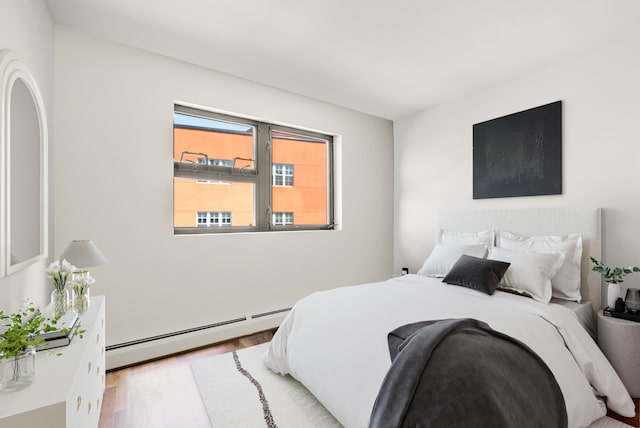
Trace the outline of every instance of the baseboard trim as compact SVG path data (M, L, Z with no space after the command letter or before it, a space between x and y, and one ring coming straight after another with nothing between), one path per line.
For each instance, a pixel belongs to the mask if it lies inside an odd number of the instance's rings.
M255 319L239 318L239 321L231 320L210 325L155 336L145 339L136 340L117 345L111 345L106 348L106 369L111 370L134 365L166 356L203 347L228 340L276 328L280 325L287 313L282 312L271 315L266 315Z

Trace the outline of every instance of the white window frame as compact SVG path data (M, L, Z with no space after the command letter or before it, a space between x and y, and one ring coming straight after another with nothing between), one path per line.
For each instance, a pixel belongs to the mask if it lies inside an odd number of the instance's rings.
M272 186L277 187L294 187L294 165L288 164L272 163ZM281 185L277 183L278 179L282 180L281 181Z
M199 227L174 227L174 234L196 234L246 232L264 232L276 230L332 230L336 228L334 221L334 161L334 139L332 135L235 116L186 106L176 103L173 108L176 113L252 126L256 129L253 159L243 159L243 161L252 161L255 168L245 168L247 163L233 159L233 167L212 165L207 158L203 164L174 160L174 178L184 178L214 182L245 182L254 184L254 224L250 226L236 226L215 228ZM326 157L327 167L326 194L327 220L326 224L284 225L274 225L273 220L271 202L273 183L273 168L271 160L271 137L273 132L283 132L307 137L313 139L326 141Z
M211 159L203 157L198 157L197 159L197 163L200 164L204 164L208 161L208 165L214 166L233 167L234 160L222 159L215 159L213 158Z
M232 213L227 211L199 211L196 215L196 223L198 228L207 227L230 227L232 223Z
M294 212L274 212L272 216L272 224L275 226L286 226L294 224Z

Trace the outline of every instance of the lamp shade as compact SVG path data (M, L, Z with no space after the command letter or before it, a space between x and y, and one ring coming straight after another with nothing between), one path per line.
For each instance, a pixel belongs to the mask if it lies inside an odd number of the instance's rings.
M79 268L88 268L105 264L109 261L105 257L91 240L73 240L68 245L60 256L60 260L65 259L72 264Z

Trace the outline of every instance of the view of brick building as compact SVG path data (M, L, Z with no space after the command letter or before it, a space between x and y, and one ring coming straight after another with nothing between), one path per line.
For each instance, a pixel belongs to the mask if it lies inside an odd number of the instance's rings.
M325 142L289 133L273 131L271 137L272 146L271 221L273 225L310 225L327 223L327 159ZM255 224L255 184L250 182L232 181L226 176L224 180L179 178L174 179L174 227L251 226ZM176 123L174 127L174 160L196 164L253 170L256 166L253 141L255 129L251 126L237 125L215 120L205 120L206 126L187 126Z

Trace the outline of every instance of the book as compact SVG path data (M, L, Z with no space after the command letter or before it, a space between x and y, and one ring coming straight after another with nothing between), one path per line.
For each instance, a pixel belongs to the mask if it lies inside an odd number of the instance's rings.
M37 351L44 350L48 350L59 347L66 346L70 344L73 336L71 333L69 336L62 337L48 340L46 340L44 345L37 346Z
M58 330L42 333L35 336L37 338L41 338L46 340L63 338L69 335L61 330L68 328L72 331L79 321L78 314L74 311L69 311L59 319L55 326L58 327Z
M617 312L608 307L603 310L603 315L636 322L640 322L640 313L634 313L629 311L621 312Z
M45 338L45 343L41 345L36 348L37 351L44 350L48 350L59 347L66 346L70 344L72 339L75 335L76 326L80 325L79 324L79 318L76 318L73 326L71 326L69 332L65 334L64 332L58 331L54 333L59 333L59 335L51 337Z

